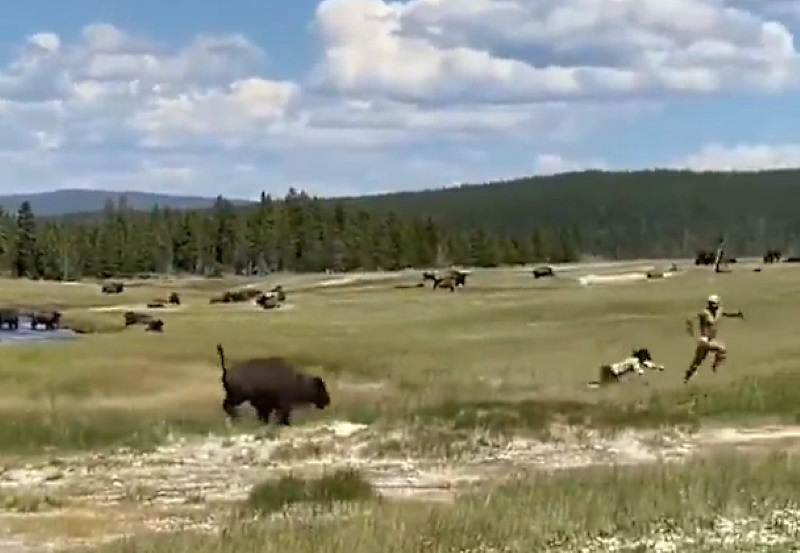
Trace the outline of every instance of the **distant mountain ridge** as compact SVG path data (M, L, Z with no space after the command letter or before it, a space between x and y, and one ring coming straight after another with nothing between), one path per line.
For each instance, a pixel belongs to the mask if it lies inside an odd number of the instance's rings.
M128 205L133 210L149 210L156 206L174 209L202 209L212 207L217 197L172 195L133 191L119 191L76 189L62 189L48 192L0 195L0 205L8 212L15 212L23 202L28 201L37 216L56 216L80 213L91 213L101 211L109 199L116 201L124 196ZM253 202L246 200L226 198L235 205L245 205Z

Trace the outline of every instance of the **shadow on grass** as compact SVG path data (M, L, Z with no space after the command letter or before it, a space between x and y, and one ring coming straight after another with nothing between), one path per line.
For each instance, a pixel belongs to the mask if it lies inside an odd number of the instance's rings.
M247 502L247 507L254 512L262 515L280 511L290 505L302 503L329 507L336 502L373 500L377 497L371 485L356 471L348 469L334 471L316 479L304 479L291 476L286 476L276 480L267 480L257 485L251 490Z
M722 386L688 387L682 390L654 391L649 396L635 400L599 398L595 401L536 398L513 402L497 401L447 402L423 408L413 417L423 422L444 423L456 430L479 429L500 433L507 433L523 430L543 432L554 422L613 429L629 427L640 428L670 426L694 426L705 420L738 420L750 418L776 418L792 423L800 421L800 374L779 374L762 377L752 377Z

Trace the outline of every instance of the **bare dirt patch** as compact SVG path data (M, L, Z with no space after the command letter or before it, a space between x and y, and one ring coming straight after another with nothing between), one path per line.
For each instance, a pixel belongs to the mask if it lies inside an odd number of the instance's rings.
M567 427L554 429L550 441L518 438L511 440L477 434L468 437L457 455L445 458L435 454L413 457L381 447L388 440L415 439L405 431L383 432L361 424L337 422L320 426L265 430L262 435L210 436L203 439L179 439L148 453L124 451L54 459L48 462L3 468L0 472L0 492L6 499L6 509L0 512L0 538L23 541L12 547L66 545L84 542L88 537L115 536L144 530L167 531L189 528L210 532L223 522L231 502L244 499L254 484L267 478L290 474L312 476L334 468L352 467L360 470L382 496L398 500L449 501L459 492L487 479L498 480L525 470L562 470L601 464L638 464L665 461L677 462L718 447L785 448L788 442L800 443L800 426L751 429L709 428L696 433L627 431L611 436ZM35 504L21 519L19 509L8 506ZM62 530L57 537L50 530L56 527ZM29 498L51 498L36 502Z

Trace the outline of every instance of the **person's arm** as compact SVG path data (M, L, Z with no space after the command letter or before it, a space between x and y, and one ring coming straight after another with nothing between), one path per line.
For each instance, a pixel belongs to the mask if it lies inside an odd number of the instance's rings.
M745 318L744 313L740 310L736 310L738 311L723 311L722 314L723 317L734 318L739 318L743 319Z

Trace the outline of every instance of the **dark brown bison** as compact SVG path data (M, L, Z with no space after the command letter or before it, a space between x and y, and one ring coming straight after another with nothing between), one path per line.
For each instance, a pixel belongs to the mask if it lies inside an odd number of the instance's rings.
M125 327L130 326L138 324L148 324L154 319L151 315L144 313L140 313L132 311L127 311L124 313Z
M120 282L105 282L101 288L101 292L105 294L118 294L124 292L124 284Z
M703 265L708 266L714 264L716 260L716 253L711 251L705 250L701 250L697 252L695 260L695 265Z
M781 261L782 254L779 250L770 249L764 254L763 259L764 263L776 263Z
M227 291L220 295L211 298L210 303L237 303L249 301L264 294L262 291L254 288L247 288L247 289L232 291Z
M172 292L169 297L168 299L168 303L174 305L180 305L181 303L180 297L177 292Z
M146 323L145 331L163 332L164 324L163 320L159 319L152 319Z
M19 328L20 309L16 308L0 308L0 328L7 326L9 330L15 330Z
M276 285L269 293L274 294L279 302L285 302L286 300L286 294L282 286L283 285Z
M466 285L466 279L469 274L468 272L456 269L451 269L446 272L445 278L449 277L453 279L456 287Z
M554 273L553 268L549 266L542 266L534 268L532 272L533 276L537 279L545 277L553 277Z
M276 411L279 424L286 426L290 424L291 413L294 407L310 404L320 409L324 409L330 405L331 401L326 385L322 378L304 373L283 357L252 358L235 364L231 368L226 367L225 354L222 345L218 343L217 352L222 372L221 380L225 395L222 404L223 409L231 420L238 417L237 407L248 401L256 411L260 420L266 425L272 412Z
M273 293L264 294L257 298L256 303L264 309L274 309L279 307L281 302L278 295Z
M440 289L448 289L452 292L455 292L456 286L456 281L455 277L451 276L445 277L435 277L433 285L433 290Z
M60 312L54 310L50 311L36 311L30 314L30 328L35 331L39 325L44 326L46 330L54 330L60 326L60 322L62 315Z

